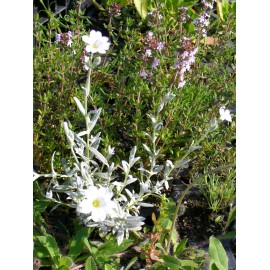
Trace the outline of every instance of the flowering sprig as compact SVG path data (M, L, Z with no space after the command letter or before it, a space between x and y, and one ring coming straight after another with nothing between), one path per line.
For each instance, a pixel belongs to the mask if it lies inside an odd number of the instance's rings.
M174 63L174 67L176 70L174 81L176 82L177 86L178 89L183 87L185 85L186 81L184 79L185 72L190 70L191 66L195 61L195 54L197 53L198 49L190 40L189 38L185 37L181 40L181 47L180 52L176 52L175 55L176 55L176 59Z
M55 37L55 41L60 43L61 44L65 46L67 46L71 47L72 43L73 43L72 38L73 35L71 31L66 32L68 33L57 33Z

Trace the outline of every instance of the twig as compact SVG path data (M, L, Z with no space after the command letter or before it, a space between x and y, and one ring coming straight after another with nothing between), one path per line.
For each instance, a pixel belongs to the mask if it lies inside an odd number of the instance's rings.
M81 268L85 266L85 262L84 264L82 264L75 266L69 269L72 270L76 270Z

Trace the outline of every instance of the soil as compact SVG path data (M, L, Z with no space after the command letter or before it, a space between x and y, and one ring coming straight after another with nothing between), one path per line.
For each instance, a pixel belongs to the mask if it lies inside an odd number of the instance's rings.
M222 235L225 231L225 227L227 218L228 217L229 209L225 209L217 213L212 212L209 208L207 203L204 197L199 193L192 193L187 195L183 202L185 209L185 211L183 215L179 217L178 222L177 229L179 234L181 238L188 238L188 244L190 245L208 240L211 235L218 236ZM214 221L219 216L223 217L222 221L218 223Z

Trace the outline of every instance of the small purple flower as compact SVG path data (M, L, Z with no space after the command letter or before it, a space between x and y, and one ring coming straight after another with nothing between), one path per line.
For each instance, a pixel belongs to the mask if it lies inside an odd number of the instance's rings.
M153 32L149 31L147 34L147 38L152 38L153 36Z
M140 74L140 76L144 79L146 79L147 76L148 78L148 76L144 69L143 68Z
M154 57L154 59L152 63L152 68L155 69L156 69L159 63L159 59L156 57Z
M177 59L176 61L175 59L174 68L179 69L181 66L181 61L180 61Z
M146 49L145 51L145 55L146 57L150 57L152 55L152 51L150 49Z
M212 1L211 3L209 0L202 0L202 2L205 8L209 8L212 9L213 7Z
M184 80L185 81L180 81L178 84L178 88L181 88L185 85L186 81Z
M164 47L164 43L163 42L159 42L157 48L157 50L161 53L162 48Z
M60 42L61 38L61 34L56 34L55 39L57 42Z
M189 56L189 52L188 51L184 51L181 56L183 60L184 59L187 58Z
M198 51L198 47L197 47L193 49L190 53L191 56L195 56L195 55Z

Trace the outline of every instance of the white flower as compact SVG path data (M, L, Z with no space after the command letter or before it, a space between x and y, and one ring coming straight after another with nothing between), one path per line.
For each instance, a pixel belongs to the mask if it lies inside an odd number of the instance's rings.
M103 187L98 188L94 186L92 186L85 190L83 191L84 197L82 201L77 205L77 212L85 214L90 214L91 212L91 216L92 220L96 222L105 220L107 215L111 214L112 210L115 206L115 204L111 199L113 195L113 193L107 189Z
M105 51L109 49L110 44L108 37L106 37L102 36L101 32L93 30L91 30L89 35L84 35L82 38L83 41L88 44L86 47L86 51L88 52L95 53L99 52L98 53L104 54L107 52Z
M220 117L220 118L222 121L225 120L229 122L232 122L232 118L230 114L230 112L227 108L226 111L224 106L223 106L219 109Z

